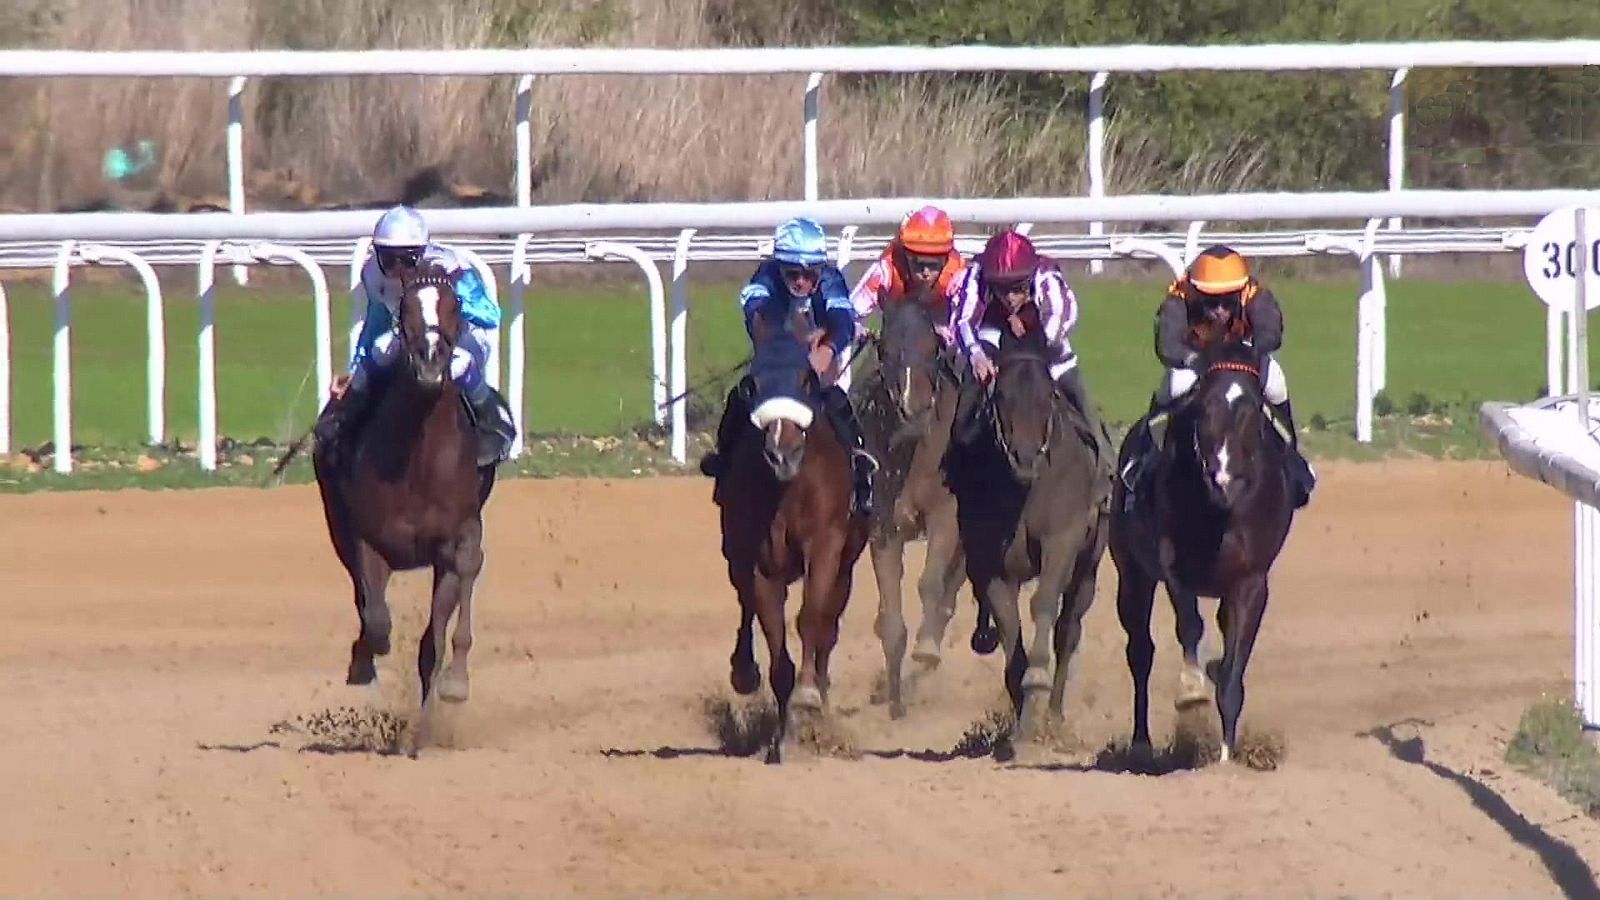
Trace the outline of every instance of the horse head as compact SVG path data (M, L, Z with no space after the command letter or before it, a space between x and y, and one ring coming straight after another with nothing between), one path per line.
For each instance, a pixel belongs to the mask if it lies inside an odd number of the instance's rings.
M939 391L949 372L949 362L944 356L944 342L934 329L935 319L927 303L937 289L929 287L910 293L901 300L884 307L882 334L878 342L879 369L883 387L901 421L920 431L930 417L938 399Z
M1056 421L1056 386L1049 370L1053 357L1036 316L1023 319L1025 331L1019 338L1008 329L1003 331L995 360L997 370L989 402L995 439L1008 461L1015 478L1029 484L1041 474L1048 460L1050 442L1054 436Z
M461 328L460 303L447 273L437 266L431 266L415 275L402 275L402 290L399 319L399 336L409 371L418 386L428 393L437 393L448 380L450 366Z
M811 364L809 344L790 329L773 329L770 334L758 334L756 348L752 358L750 373L754 386L751 407L751 422L764 433L763 457L779 482L787 483L797 475L803 461L807 434L816 413L812 400L818 392L819 381Z
M1213 504L1223 510L1233 510L1255 480L1274 463L1263 456L1264 437L1268 426L1264 405L1260 356L1246 343L1235 340L1216 344L1203 352L1195 367L1200 376L1187 411L1189 446Z

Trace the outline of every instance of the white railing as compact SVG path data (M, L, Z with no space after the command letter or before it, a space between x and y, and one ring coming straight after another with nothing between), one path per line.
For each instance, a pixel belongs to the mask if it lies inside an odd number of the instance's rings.
M1573 67L1600 64L1600 40L1566 40L1202 46L1002 47L987 46L917 47L716 48L712 49L592 48L321 51L132 51L0 50L0 77L228 77L229 119L226 137L229 207L234 213L244 213L243 93L250 77L410 75L516 77L514 186L517 206L530 207L533 148L530 125L533 77L609 74L656 75L804 74L802 197L818 200L820 95L825 75L845 73L1010 72L1088 73L1087 197L1104 198L1105 94L1112 74L1187 71L1251 71L1380 70L1390 72L1387 186L1392 192L1404 189L1406 81L1414 68ZM1100 236L1108 219L1087 220L1089 235ZM1387 228L1399 230L1401 214L1389 214ZM1399 256L1391 257L1391 275L1399 277ZM238 266L234 276L243 284L245 268Z
M1089 203L1078 198L993 201L945 200L960 219L993 225L1028 220L1076 222L1120 218L1164 218L1143 213L1206 211L1222 221L1292 216L1304 220L1349 218L1353 210L1365 210L1363 229L1264 233L1205 232L1206 218L1194 218L1183 232L1131 236L1036 233L1040 249L1064 259L1159 259L1177 274L1203 243L1228 242L1249 256L1303 256L1327 253L1348 253L1362 266L1363 288L1358 310L1357 438L1370 441L1373 397L1384 386L1386 365L1386 303L1379 255L1511 252L1521 250L1530 229L1520 226L1384 231L1378 225L1388 215L1471 218L1489 215L1533 218L1561 206L1600 200L1600 191L1464 192L1400 192L1360 194L1221 195L1183 198L1117 197ZM423 211L432 226L481 270L499 302L491 264L510 266L508 394L522 431L522 400L526 371L523 302L533 263L626 259L643 269L649 288L652 353L651 399L658 424L670 424L673 457L685 462L684 391L686 387L687 301L684 273L690 260L756 260L770 245L768 234L704 235L694 223L713 228L754 221L769 224L802 204L643 204L632 210L593 206ZM348 264L353 286L364 256L360 251L378 212L275 214L85 214L0 216L0 237L32 232L87 235L100 244L87 257L76 239L0 244L0 268L54 267L57 298L54 431L57 448L71 448L69 279L71 266L103 259L141 258L149 265L198 265L201 302L199 439L202 466L213 468L216 437L213 269L216 264L293 263L307 271L313 286L319 401L325 402L332 361L331 313L323 265ZM569 227L599 218L612 227L650 228L671 212L681 214L675 234L647 236L614 235L534 239L526 232L553 222ZM812 203L830 222L854 212L868 225L894 225L919 199ZM862 235L852 223L831 242L839 261L883 249L885 236ZM673 261L673 310L669 328L659 263ZM1561 321L1557 317L1549 328L1548 367L1559 373ZM981 247L983 236L968 233L957 242L965 252ZM57 471L71 471L71 452L56 453ZM9 372L9 351L0 343L0 371ZM138 234L138 242L115 243L110 234ZM485 239L474 235L520 232L519 236ZM151 347L160 346L165 337L152 331ZM498 377L498 346L491 367ZM251 239L281 235L272 242Z

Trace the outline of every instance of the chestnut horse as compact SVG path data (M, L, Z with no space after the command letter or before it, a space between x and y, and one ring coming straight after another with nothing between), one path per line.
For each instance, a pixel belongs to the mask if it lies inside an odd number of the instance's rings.
M1127 636L1126 656L1134 687L1134 747L1149 749L1148 686L1154 651L1149 629L1156 584L1164 583L1177 619L1177 636L1185 655L1176 705L1181 709L1207 702L1206 679L1210 675L1221 720L1224 762L1237 752L1237 726L1244 700L1244 674L1267 603L1269 571L1287 539L1295 507L1284 456L1287 451L1265 412L1260 358L1246 343L1237 341L1209 346L1194 366L1201 378L1171 413L1162 452L1131 505L1122 479L1114 479L1111 555L1119 575L1118 614ZM1223 658L1203 673L1197 656L1205 625L1198 608L1198 596L1219 598L1218 621L1225 649ZM1140 430L1137 424L1122 444L1120 471Z
M463 327L459 303L446 273L436 267L413 278L404 278L398 320L400 356L373 385L372 410L357 433L342 435L336 464L328 446L315 447L313 465L333 546L352 581L360 628L351 647L347 683L361 685L376 680L374 657L389 653L391 620L385 593L392 572L431 567L434 573L430 620L419 644L418 669L424 706L435 688L445 701L465 701L469 695L468 657L472 643L472 592L484 560L482 510L495 482L495 466L477 466L478 439L459 389L449 376L449 364ZM446 627L459 607L450 665L442 675Z
M752 623L758 619L767 641L772 688L778 707L778 724L765 761L779 764L791 707L820 715L827 709L830 655L838 639L839 623L851 593L853 568L867 542L868 520L851 512L853 478L848 450L821 410L821 385L808 357L811 346L793 330L773 325L758 313L748 387L750 415L725 462L720 515L722 552L742 611L735 647L730 659L732 687L740 694L753 694L761 685L761 673L754 657ZM803 597L797 620L802 655L798 677L786 643L785 608L789 585L803 578Z

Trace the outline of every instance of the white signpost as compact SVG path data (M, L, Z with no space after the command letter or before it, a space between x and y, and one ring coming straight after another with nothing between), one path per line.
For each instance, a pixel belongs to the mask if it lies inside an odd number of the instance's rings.
M1546 465L1566 466L1559 486L1574 499L1574 698L1586 728L1600 728L1600 655L1596 655L1600 620L1600 512L1596 508L1596 471L1600 448L1593 435L1588 385L1588 312L1600 305L1600 208L1569 206L1551 212L1538 223L1524 248L1524 273L1529 285L1554 316L1564 317L1568 323L1566 389L1533 409L1514 410L1511 414L1533 436L1532 449ZM1524 457L1531 455L1526 444L1518 449ZM1502 448L1507 450L1505 429L1501 429ZM1562 408L1570 404L1574 409L1571 414Z

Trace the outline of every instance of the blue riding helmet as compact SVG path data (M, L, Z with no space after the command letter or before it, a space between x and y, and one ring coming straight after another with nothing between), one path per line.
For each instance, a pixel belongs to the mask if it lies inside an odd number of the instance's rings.
M780 263L808 267L821 266L827 259L826 233L818 223L810 218L796 217L781 223L775 231L772 257Z

